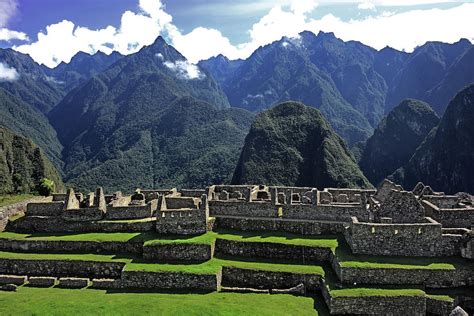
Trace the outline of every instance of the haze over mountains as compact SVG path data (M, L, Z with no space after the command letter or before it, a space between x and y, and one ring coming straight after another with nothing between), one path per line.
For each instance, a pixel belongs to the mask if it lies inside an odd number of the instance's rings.
M69 62L52 69L36 64L30 57L8 49L0 51L0 63L17 71L16 77L0 80L0 124L30 139L42 149L62 174L64 181L80 189L92 189L99 183L109 190L130 190L136 187L194 187L217 183L243 182L254 181L283 184L320 185L322 174L330 174L339 169L316 162L316 157L335 156L334 166L348 165L359 180L341 178L327 183L332 186L370 186L348 149L356 144L359 150L367 150L360 166L374 186L384 177L406 164L432 127L437 125L437 116L443 115L450 100L466 85L474 81L474 47L468 40L462 40L455 44L427 43L410 54L389 48L379 51L355 41L345 42L328 33L302 32L298 38L286 38L256 50L247 60L231 61L221 55L193 66L160 36L153 44L130 56L80 53ZM285 114L264 128L280 126L278 142L266 138L263 145L253 138L259 121L276 113L272 110L258 116L244 145L244 140L257 113L290 99L318 109L321 114L315 114L302 105L294 106L304 114L300 118L320 117L302 124L285 126ZM253 164L251 157L267 157L265 170L279 170L287 163L301 161L318 175L307 181L298 181L290 177L283 182L264 172L261 176L243 168ZM289 162L272 160L273 154L257 150L269 145L273 149L291 145L298 149L298 158ZM299 139L296 133L304 133L302 126L308 131L326 131L330 145L322 147L308 139ZM308 156L300 150L314 145L320 149ZM400 142L400 135L410 135L410 142ZM383 159L384 154L394 157L393 164ZM408 98L419 99L430 104L412 100L401 103ZM335 132L347 142L348 148ZM249 148L256 151L247 156ZM394 108L394 112L381 121Z

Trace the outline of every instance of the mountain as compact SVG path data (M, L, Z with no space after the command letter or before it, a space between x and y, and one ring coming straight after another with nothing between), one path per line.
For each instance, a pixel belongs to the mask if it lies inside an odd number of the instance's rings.
M0 49L0 64L4 69L8 69L10 75L6 78L0 75L0 87L7 91L25 103L30 105L43 113L47 113L60 101L64 94L59 85L54 78L48 76L45 72L43 67L39 65L29 56L15 51L11 49Z
M203 186L214 182L219 183L230 177L238 157L239 151L253 115L240 109L230 109L226 96L208 72L190 63L177 51L160 37L153 45L141 49L138 53L121 58L107 69L71 91L48 115L64 146L63 155L65 179L81 189L89 189L100 183L108 190L130 190L139 187L187 186Z
M224 88L229 79L233 76L235 72L244 62L242 59L236 60L230 60L226 57L221 54L211 58L207 60L201 61L197 64L201 67L208 70L212 74L216 81L220 86Z
M417 100L407 99L392 110L381 122L375 131L373 136L367 140L365 147L362 152L359 165L365 176L370 180L372 184L376 185L399 168L407 163L415 151L432 129L438 125L439 119L429 104Z
M413 187L419 181L430 184L434 190L452 193L463 191L474 193L474 170L471 165L474 160L474 85L470 85L457 94L449 104L443 117L438 127L432 130L406 165L395 172L392 178L401 183L407 188Z
M32 140L36 144L43 150L56 167L60 170L62 166L62 160L61 152L63 147L60 142L54 129L50 124L46 116L34 107L24 102L8 92L4 89L0 87L0 126L6 127L17 134Z
M46 157L40 149L29 140L21 136L15 134L11 131L5 128L0 126L0 194L19 193L27 193L35 191L43 178L47 178L54 181L58 189L62 189L64 187L59 173L52 164Z
M232 184L257 184L316 187L321 189L327 187L371 187L370 183L364 176L352 157L345 143L335 132L323 116L320 111L296 102L286 102L259 114L253 123L247 136L232 180Z
M69 63L61 62L58 66L53 69L51 69L44 67L45 72L54 80L58 83L65 92L68 92L77 86L91 78L91 77L100 73L106 69L111 65L123 57L120 53L114 52L108 55L100 51L92 55L82 52L77 53L71 60Z
M455 93L471 82L465 75L469 69L456 68L452 68L456 61L465 54L470 49L474 46L467 40L462 38L459 42L452 44L437 42L429 42L424 45L419 47L414 51L400 68L388 93L387 98L387 111L399 104L401 99L412 98L425 101L429 101L438 114L443 114L450 99L454 97ZM462 80L445 82L448 86L443 85L443 81L450 71L462 76ZM430 96L432 89L436 89L438 94L444 96L440 100ZM464 63L474 63L472 53ZM449 87L450 84L454 86Z

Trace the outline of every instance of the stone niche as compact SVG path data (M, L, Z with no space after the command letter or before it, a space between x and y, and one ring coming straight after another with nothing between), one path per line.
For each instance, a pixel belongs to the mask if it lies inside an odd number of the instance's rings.
M412 192L392 190L387 196L382 203L378 212L378 218L392 218L392 223L420 223L424 221L425 213L425 209L416 197Z

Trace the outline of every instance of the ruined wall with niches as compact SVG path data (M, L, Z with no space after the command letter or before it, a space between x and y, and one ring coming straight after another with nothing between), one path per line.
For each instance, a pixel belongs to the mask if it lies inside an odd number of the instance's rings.
M336 197L342 194L347 196L349 202L359 202L359 204L361 200L361 196L364 194L368 196L376 193L376 190L372 190L352 189L351 189L329 188L324 191L331 193L333 197L337 200Z
M220 287L221 277L221 272L214 274L194 274L178 272L153 272L131 271L124 270L122 274L122 286L126 288L147 289L158 289L181 290L190 290L215 291Z
M223 215L232 216L255 217L278 217L278 207L269 202L254 202L232 201L219 201L209 200L209 208L210 216L218 216Z
M294 219L290 221L279 218L247 218L220 216L216 218L216 224L217 228L244 231L260 231L264 232L273 231L280 231L304 235L330 235L343 233L344 229L344 223L342 222L313 221L303 220L299 221Z
M187 210L175 210L159 211L156 218L156 231L161 234L181 234L185 235L196 234L201 234L207 232L207 218L205 210L197 209L191 209Z
M43 276L66 277L77 277L100 278L109 278L114 279L119 278L126 263L112 262L97 262L87 261L65 260L39 260L5 259L0 259L0 274L26 275L31 276Z
M105 219L132 219L147 218L152 217L154 211L156 211L158 200L153 200L145 205L139 206L115 206L107 205L107 211L105 214Z
M350 226L345 232L346 239L354 254L360 254L404 256L439 256L458 255L460 252L459 244L460 246L461 236L443 236L442 231L441 224L435 222L428 218L425 223L405 224L360 223L355 217Z
M65 204L64 202L48 202L46 203L30 203L27 205L26 212L26 216L59 216L62 214Z
M307 291L316 291L321 288L322 280L322 276L314 274L302 274L287 272L278 272L246 269L231 267L222 267L222 286L243 288L266 289L286 289L295 287L301 284L305 284Z
M62 218L67 221L97 221L103 219L104 215L104 213L101 209L94 207L89 208L69 209L63 210L63 211L61 215Z
M377 217L387 217L392 218L394 223L420 223L424 222L425 214L425 210L420 202L412 192L402 191L398 191L392 190L385 199L377 213Z
M283 205L283 218L290 219L296 219L319 220L331 221L350 222L352 217L355 216L363 220L369 220L369 212L363 207L359 205L308 205L300 204L302 205L295 204L297 205Z
M168 210L177 209L191 209L198 208L199 203L201 198L197 199L192 197L165 197L166 205L166 206Z
M239 196L242 200L246 201L250 201L250 197L252 192L256 187L251 185L215 185L210 187L206 190L210 200L219 200L219 197L221 197L221 193L225 191L231 196Z

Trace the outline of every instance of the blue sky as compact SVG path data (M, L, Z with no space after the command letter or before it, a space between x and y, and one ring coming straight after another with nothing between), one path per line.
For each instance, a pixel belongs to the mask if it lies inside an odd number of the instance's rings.
M150 45L159 34L163 36L192 62L222 53L230 58L246 58L257 48L285 36L294 37L303 30L318 31L331 31L344 40L357 40L379 49L388 46L409 51L429 40L453 42L463 38L474 39L474 0L458 1L416 0L412 1L388 0L339 1L317 0L243 0L236 1L218 0L23 0L0 0L0 48L12 47L17 50L31 55L36 61L52 67L62 61L68 62L73 55L79 51L93 53L98 50L108 53L115 49L124 54L135 52L144 45Z

